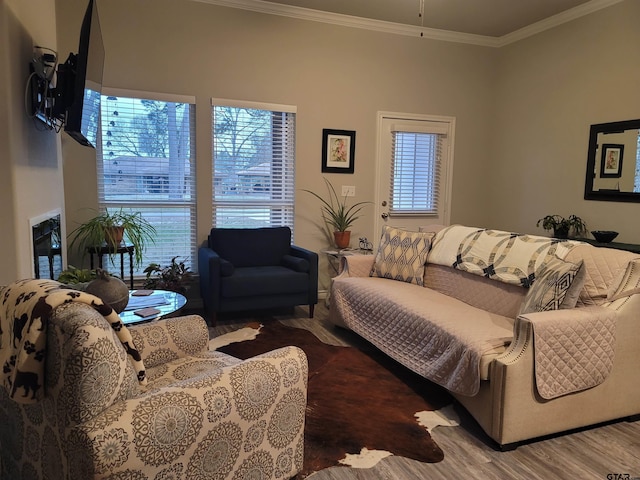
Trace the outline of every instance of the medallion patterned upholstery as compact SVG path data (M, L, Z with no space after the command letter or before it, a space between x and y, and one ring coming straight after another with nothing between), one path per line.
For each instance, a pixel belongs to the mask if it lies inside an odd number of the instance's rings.
M128 329L146 369L147 385L141 384L121 342L105 318L88 304L69 302L54 308L47 325L44 396L36 403L17 403L4 388L0 388L0 425L1 479L206 479L290 478L302 468L308 366L305 354L296 347L286 347L244 361L208 349L208 329L203 319L196 314L132 326Z

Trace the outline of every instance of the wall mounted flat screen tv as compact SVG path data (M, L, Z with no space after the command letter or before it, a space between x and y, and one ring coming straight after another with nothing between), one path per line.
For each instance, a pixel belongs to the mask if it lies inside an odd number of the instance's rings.
M104 50L97 6L93 0L89 0L81 27L78 53L70 53L67 60L57 66L57 53L45 47L37 47L30 68L32 72L29 79L31 106L27 109L29 116L43 122L49 129L53 129L57 132L63 128L70 136L83 145L95 147L97 142L104 59ZM54 72L56 76L55 89L51 82Z
M94 0L90 0L82 23L78 53L75 58L75 72L70 102L68 103L64 125L64 130L80 144L96 147L99 120L104 58L104 50L97 7L94 3Z

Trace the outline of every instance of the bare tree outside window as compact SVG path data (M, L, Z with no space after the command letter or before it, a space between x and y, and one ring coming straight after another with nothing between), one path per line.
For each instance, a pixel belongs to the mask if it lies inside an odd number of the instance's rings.
M212 111L213 139L213 199L214 225L220 227L255 227L288 225L293 229L294 136L295 132L295 115L291 113L252 108L221 106L214 106Z
M145 261L137 274L141 274L147 263L167 264L177 253L190 266L195 263L193 259L195 242L195 177L193 131L194 105L190 104L126 97L107 96L102 99L102 145L98 152L99 170L98 174L100 207L109 210L121 208L132 211L138 211L157 228L158 234L155 244L150 246L145 253Z

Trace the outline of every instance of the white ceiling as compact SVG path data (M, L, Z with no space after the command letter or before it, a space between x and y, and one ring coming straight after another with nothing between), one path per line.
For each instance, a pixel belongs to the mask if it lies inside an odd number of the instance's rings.
M589 2L589 0L424 0L424 26L430 28L495 37L500 37L575 7ZM329 12L410 25L420 26L420 0L270 0L271 2Z
M202 2L312 20L376 29L405 34L419 28L425 31L425 37L444 32L455 41L455 36L478 36L493 44L508 43L509 37L521 37L579 17L622 1L618 0L270 0L195 0ZM423 2L424 16L420 18L421 1Z

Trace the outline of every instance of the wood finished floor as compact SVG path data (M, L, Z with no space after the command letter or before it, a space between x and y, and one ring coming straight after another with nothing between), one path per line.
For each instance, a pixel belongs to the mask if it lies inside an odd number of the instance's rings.
M521 445L514 451L500 452L463 408L457 404L456 409L461 421L461 427L438 427L432 431L432 437L444 452L444 461L433 464L426 464L399 457L388 457L370 469L356 469L344 467L332 467L316 473L307 478L314 480L368 480L375 479L396 480L419 479L489 479L504 480L508 479L549 480L561 479L600 480L613 478L617 480L640 478L640 421L631 422L623 420L561 435L557 435ZM307 308L296 308L293 313L271 315L287 325L310 330L325 343L355 346L362 340L353 333L335 327L326 320L328 312L324 304L317 304L314 319L309 319ZM254 320L260 317L235 315L219 318L216 327L211 328L212 335L219 335L243 326L249 317ZM609 474L622 474L617 477Z

